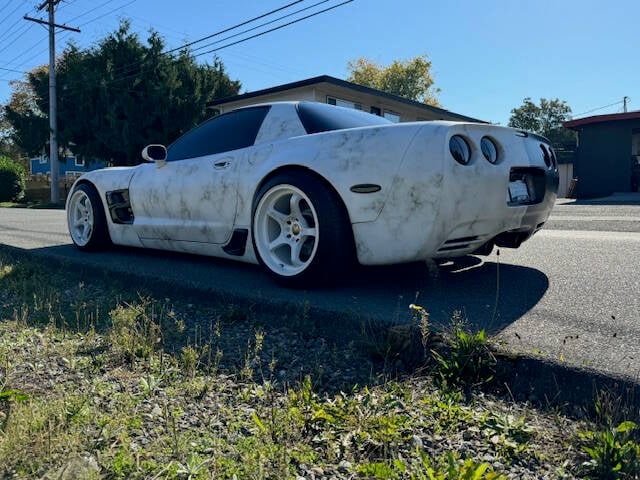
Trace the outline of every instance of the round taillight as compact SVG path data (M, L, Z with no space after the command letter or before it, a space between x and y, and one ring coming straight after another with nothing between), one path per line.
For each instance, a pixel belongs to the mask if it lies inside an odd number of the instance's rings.
M493 164L496 164L498 160L498 149L496 144L491 138L487 137L483 137L481 140L481 150L486 160Z
M451 154L455 160L459 163L463 165L467 165L471 158L471 150L468 143L462 136L458 135L453 135L450 139L449 145Z
M552 166L552 162L551 157L548 150L545 146L544 144L540 144L540 147L543 153L543 155L544 161L548 168Z

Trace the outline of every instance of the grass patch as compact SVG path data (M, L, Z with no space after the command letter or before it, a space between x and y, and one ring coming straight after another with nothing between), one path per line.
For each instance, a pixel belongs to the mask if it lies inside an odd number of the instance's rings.
M279 478L481 479L516 478L626 478L592 476L611 470L616 475L628 475L632 451L637 452L635 425L616 426L611 442L602 423L572 420L558 412L542 412L526 404L486 394L474 388L494 375L489 340L457 322L433 360L431 350L435 348L426 310L414 306L415 321L380 332L370 325L356 335L336 335L340 341L322 337L308 310L264 313L256 306L204 300L142 284L135 291L119 279L56 265L45 265L0 251L0 478L145 478ZM398 361L408 365L407 352L421 370L398 369Z

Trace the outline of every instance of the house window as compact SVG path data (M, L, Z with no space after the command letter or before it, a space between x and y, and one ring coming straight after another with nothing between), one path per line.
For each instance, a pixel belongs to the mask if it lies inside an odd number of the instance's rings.
M370 110L370 113L378 116L382 116L382 113L380 108L378 107L372 106Z
M362 106L361 104L350 101L328 96L327 98L327 102L328 104L342 107L355 109L358 110L362 110Z
M388 119L394 123L399 123L400 121L400 115L394 112L385 109L384 114L384 118Z
M85 162L84 157L80 157L76 156L75 159L75 166L82 167L86 166L85 165Z

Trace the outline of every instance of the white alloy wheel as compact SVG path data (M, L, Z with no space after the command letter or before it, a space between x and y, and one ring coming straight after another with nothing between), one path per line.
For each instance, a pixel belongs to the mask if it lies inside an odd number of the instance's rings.
M81 247L85 246L90 242L92 234L95 228L95 219L91 200L84 190L78 189L73 193L69 203L67 214L68 225L70 234L75 244Z
M254 214L254 223L253 228L255 245L264 264L274 273L281 276L290 277L300 274L310 266L314 259L318 248L320 227L316 210L310 199L301 189L289 184L280 184L272 187L261 197Z

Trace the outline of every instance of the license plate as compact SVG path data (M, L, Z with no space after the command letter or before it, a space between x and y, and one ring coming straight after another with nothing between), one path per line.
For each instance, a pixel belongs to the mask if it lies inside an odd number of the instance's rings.
M530 193L526 182L522 180L516 180L509 182L509 191L510 201L513 203L525 203L530 201Z

